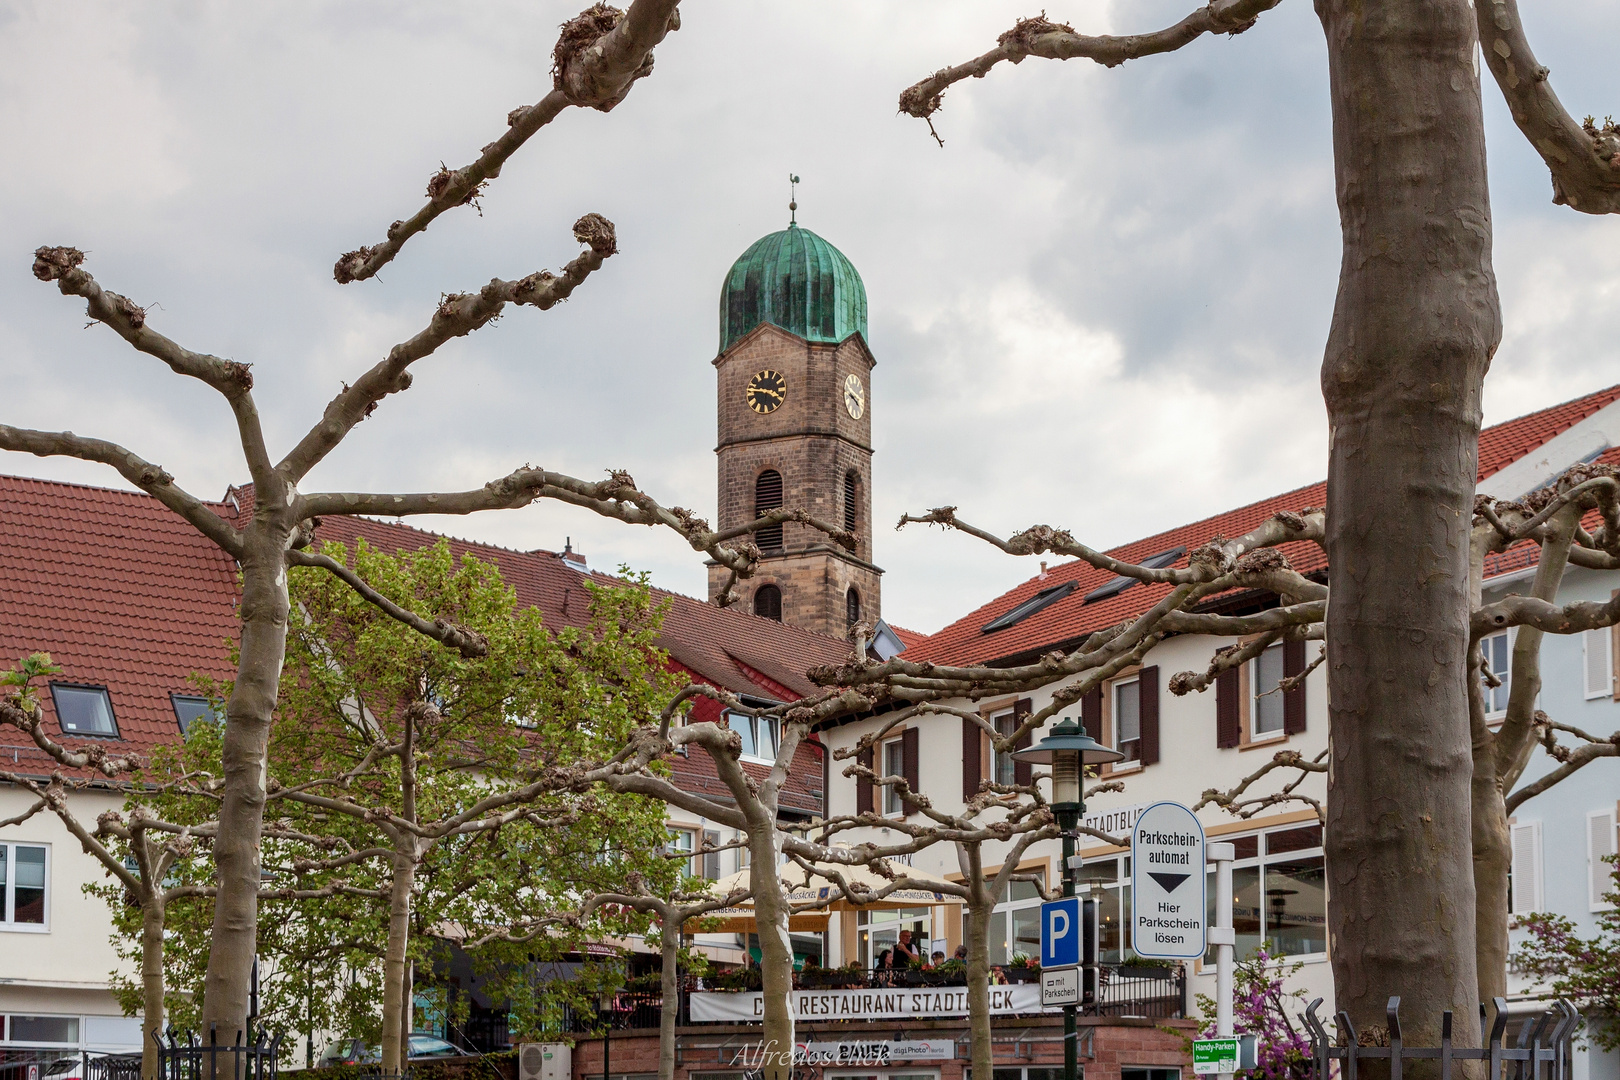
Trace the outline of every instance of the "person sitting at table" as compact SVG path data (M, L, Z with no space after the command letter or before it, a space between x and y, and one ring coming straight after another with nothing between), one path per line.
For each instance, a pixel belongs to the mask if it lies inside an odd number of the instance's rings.
M968 947L964 944L959 944L955 950L954 955L954 959L966 963L968 955Z
M941 951L933 951L928 967L932 969L937 968L945 962L945 954Z
M1008 985L1008 980L1006 974L1001 966L993 966L991 970L989 982L993 985Z
M880 985L887 985L892 978L893 972L893 955L891 949L885 949L874 959L873 970L874 981Z

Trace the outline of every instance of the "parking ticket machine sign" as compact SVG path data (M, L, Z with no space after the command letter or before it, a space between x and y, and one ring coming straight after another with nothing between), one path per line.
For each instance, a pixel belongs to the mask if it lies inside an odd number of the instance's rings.
M1133 921L1131 942L1135 952L1143 957L1165 959L1194 959L1206 952L1206 889L1205 836L1200 822L1189 809L1177 803L1159 802L1140 812L1132 836Z
M1044 903L1041 910L1041 968L1077 967L1081 961L1081 935L1080 900L1077 896Z

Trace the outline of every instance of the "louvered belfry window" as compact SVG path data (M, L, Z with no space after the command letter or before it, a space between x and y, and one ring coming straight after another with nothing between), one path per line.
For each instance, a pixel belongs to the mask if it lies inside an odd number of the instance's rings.
M772 468L760 473L756 479L755 506L756 517L783 506L783 481L780 473ZM780 551L783 547L783 526L779 523L759 530L755 535L756 542L762 551Z
M759 616L777 621L782 621L782 598L780 590L776 585L767 584L759 587L754 596L754 614Z
M858 513L858 475L856 471L850 470L845 474L843 487L844 505L844 529L852 533L857 529Z
M861 603L859 593L851 587L846 594L846 612L847 624L852 627L861 620Z

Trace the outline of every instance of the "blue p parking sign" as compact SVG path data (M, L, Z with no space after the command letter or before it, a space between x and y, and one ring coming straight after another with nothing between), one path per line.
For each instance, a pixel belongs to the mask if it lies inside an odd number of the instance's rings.
M1080 898L1072 897L1044 903L1041 910L1041 952L1040 963L1043 969L1076 966L1081 962L1081 937Z

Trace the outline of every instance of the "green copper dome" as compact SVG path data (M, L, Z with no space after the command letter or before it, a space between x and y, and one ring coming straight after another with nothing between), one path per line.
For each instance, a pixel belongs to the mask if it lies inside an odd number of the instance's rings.
M749 247L731 268L725 280L720 301L720 353L724 353L733 343L762 323L770 323L810 341L837 343L857 332L867 335L867 303L863 282L850 260L820 236L795 224L784 230L765 236Z

